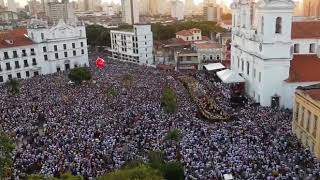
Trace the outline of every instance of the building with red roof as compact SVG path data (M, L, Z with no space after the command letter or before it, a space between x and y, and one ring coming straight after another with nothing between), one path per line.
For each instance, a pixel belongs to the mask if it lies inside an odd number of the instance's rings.
M20 79L30 78L42 74L49 74L65 70L68 70L80 66L89 65L88 59L87 46L85 27L81 24L73 26L68 25L61 21L56 26L48 27L45 23L38 21L32 21L27 28L18 28L5 32L0 32L0 83L6 82L7 80L15 78Z

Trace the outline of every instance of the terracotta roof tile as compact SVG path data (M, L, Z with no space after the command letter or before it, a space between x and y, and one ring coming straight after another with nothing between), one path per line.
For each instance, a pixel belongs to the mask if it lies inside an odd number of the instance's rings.
M320 38L320 21L303 21L301 22L293 22L292 25L292 36L291 34L292 39L309 39Z
M320 99L320 89L314 89L310 90L305 90L304 93L311 97L311 98L319 101Z
M33 41L26 37L25 34L27 34L27 32L26 28L18 28L11 31L5 32L0 33L0 48L9 48L14 47L25 46L34 44ZM7 42L9 41L13 42L11 43Z
M196 31L201 31L201 30L197 28L193 28L188 30L183 30L176 33L176 35L185 36L189 36L193 35L193 32Z
M297 82L309 82L320 81L320 58L319 58L315 55L294 55L294 56L290 63L290 68L289 77L286 81L290 83Z
M222 48L222 45L217 43L212 43L208 42L206 43L201 43L194 45L199 49L211 49Z

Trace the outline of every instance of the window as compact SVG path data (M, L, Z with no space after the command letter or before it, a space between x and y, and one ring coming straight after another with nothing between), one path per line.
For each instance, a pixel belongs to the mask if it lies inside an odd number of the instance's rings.
M305 107L302 107L301 117L300 122L300 126L303 127L304 119L304 117Z
M187 42L189 40L188 36L187 38Z
M64 52L64 57L67 58L68 56L68 52Z
M197 36L197 40L201 39L199 38L201 37Z
M261 20L261 34L265 33L264 32L264 17L262 15Z
M299 49L300 45L298 44L294 44L294 53L299 53Z
M35 55L35 52L33 48L31 48L31 55Z
M54 45L54 51L57 51L57 45Z
M4 82L3 76L0 76L0 82Z
M306 129L307 132L309 132L310 128L310 123L311 113L308 109L307 116Z
M43 52L47 52L47 48L44 46L43 48Z
M314 138L315 137L316 139L317 134L317 130L318 126L317 128L318 124L318 116L314 115L314 119L313 130L312 134Z
M84 45L83 41L82 43L81 41L81 47L85 46Z
M0 66L0 73L2 71L1 64Z
M27 71L25 72L26 76L26 77L30 77L30 75L29 71Z
M24 60L24 67L28 67L29 65L27 60Z
M204 54L203 56L203 60L206 60L206 56Z
M261 75L262 76L261 72L259 72L259 82L261 82L261 77L262 79Z
M21 77L21 73L18 73L16 74L18 79L22 78Z
M34 73L34 76L38 76L39 74L38 70L37 72L36 70Z
M44 33L41 33L41 39L44 40Z
M22 50L22 55L23 57L27 56L26 50Z
M82 48L81 53L84 54L84 50Z
M310 54L311 53L315 53L315 44L313 43L311 45L310 43L309 49Z
M47 61L48 60L48 56L46 55L44 55L44 60Z
M8 76L9 81L10 80L12 79L12 75L10 73Z
M210 54L210 60L214 59L213 58L212 54L211 56Z
M238 70L240 67L240 60L238 56Z
M17 51L13 51L13 58L18 58L18 56Z
M55 58L58 59L59 59L59 57L58 53L55 53Z
M72 43L72 48L75 48L75 43Z
M56 71L59 72L61 71L61 68L60 67L56 67Z
M244 60L241 60L241 69L243 73L244 70Z
M247 75L249 75L250 71L250 66L249 62L246 62L247 66Z
M279 34L282 33L282 18L281 17L277 17L276 20L276 28L275 26L276 30L275 33Z
M32 60L32 64L33 66L37 65L36 59L34 57Z
M67 45L65 44L63 44L64 51L65 50L67 49Z
M73 52L73 56L76 56L76 51L74 50Z
M15 61L15 67L16 69L20 68L19 61Z
M300 105L297 101L296 105L295 114L295 121L298 122L299 118Z
M11 70L11 67L9 62L7 63L6 64L6 70Z
M220 56L218 54L217 56L217 60L220 60Z
M256 76L256 69L254 67L253 72L253 77L255 80Z
M9 59L9 57L8 52L4 52L4 59Z

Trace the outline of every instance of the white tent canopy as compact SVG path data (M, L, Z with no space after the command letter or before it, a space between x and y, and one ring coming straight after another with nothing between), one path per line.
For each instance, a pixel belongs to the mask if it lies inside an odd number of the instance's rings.
M225 67L223 64L219 63L212 63L210 64L204 65L204 67L205 67L207 71L212 71L222 69L226 68Z
M245 82L244 78L229 69L227 69L217 72L217 76L220 78L223 83L234 83Z

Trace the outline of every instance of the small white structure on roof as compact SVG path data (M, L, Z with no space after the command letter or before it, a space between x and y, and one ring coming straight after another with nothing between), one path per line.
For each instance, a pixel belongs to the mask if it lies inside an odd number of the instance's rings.
M245 79L236 73L229 69L227 69L217 72L217 76L220 78L223 83L236 83L245 82Z
M222 64L220 63L209 63L211 64L204 65L205 69L208 71L213 71L223 69L226 67Z

